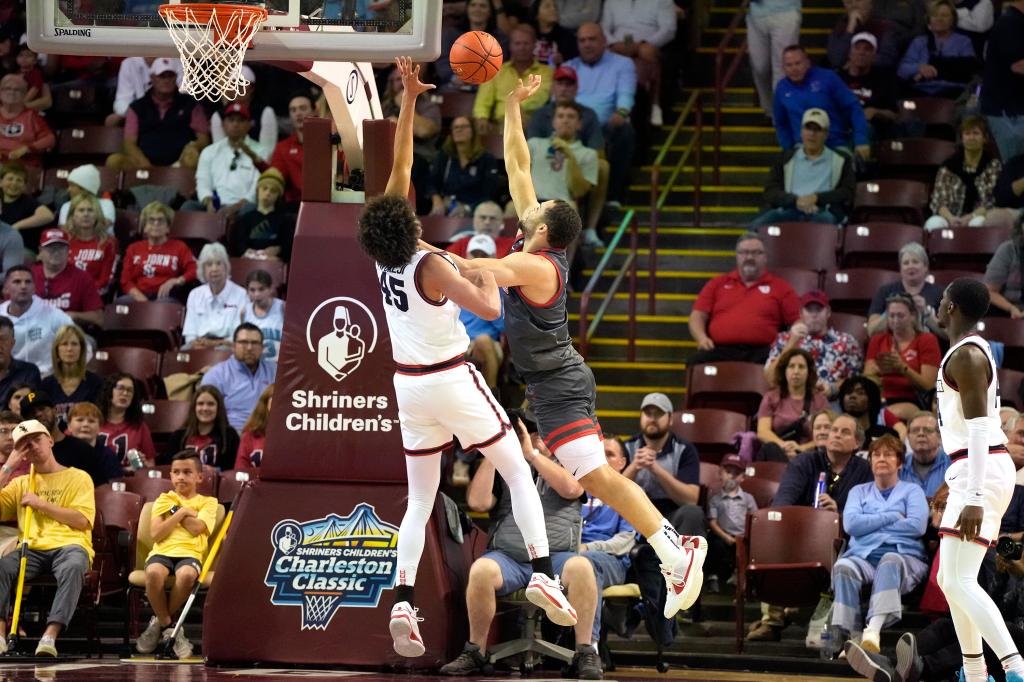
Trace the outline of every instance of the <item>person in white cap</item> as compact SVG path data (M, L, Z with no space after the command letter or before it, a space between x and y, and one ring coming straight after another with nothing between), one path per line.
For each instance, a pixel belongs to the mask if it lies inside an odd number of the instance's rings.
M504 355L501 344L501 336L504 332L504 321L500 316L493 320L485 320L464 307L460 314L460 318L471 340L468 353L469 357L477 363L489 387L493 390L497 388L499 372ZM477 234L470 239L467 248L467 258L471 259L480 257L491 258L496 257L496 240L487 234Z
M212 114L210 120L212 141L215 143L226 137L224 125L225 113L233 103L245 105L251 114L251 126L247 134L252 147L260 150L264 160L268 162L278 139L278 123L275 111L272 106L264 106L258 110L254 103L256 76L252 68L247 65L243 64L241 68L242 75L249 81L249 85L243 93L239 93L233 100L222 100L221 109Z
M880 67L895 67L899 60L901 50L909 38L900 26L874 14L874 0L843 0L847 13L838 20L829 36L827 50L829 62L834 69L842 68L846 64L853 37L863 32L872 33L878 40L876 47L878 54L877 62Z
M101 176L98 168L92 164L85 164L75 168L68 173L66 180L69 199L60 206L57 221L58 225L66 225L69 216L71 201L81 194L88 194L98 197L103 216L112 229L116 216L116 208L112 200L100 196L101 186Z
M155 59L151 57L128 57L123 60L119 69L116 92L113 107L113 111L105 120L105 126L121 126L124 122L127 111L132 102L144 96L151 86L150 67ZM179 59L167 59L176 74L176 79L179 86L181 79L181 64Z
M170 166L191 156L194 151L197 160L199 151L209 144L209 122L203 109L194 98L178 91L176 66L172 59L158 58L148 67L152 85L145 95L132 102L125 115L123 150L109 156L106 161L106 166L122 169L148 168L152 166Z
M0 470L0 521L18 520L19 526L25 523L28 507L33 509L31 524L34 531L29 540L26 575L33 578L42 574L50 574L56 579L57 589L51 608L46 617L46 628L35 651L36 656L57 656L55 641L74 615L84 578L93 558L92 530L95 514L94 486L88 474L78 469L65 467L57 462L52 451L53 442L47 428L37 420L27 420L13 428L14 450ZM6 614L19 571L19 553L11 553L0 560L0 614ZM25 460L35 467L34 473L13 478L12 474ZM6 651L7 622L0 619L0 652Z
M893 136L892 126L897 118L898 85L895 73L891 68L877 67L876 62L878 42L875 36L868 32L861 32L852 37L848 61L837 73L860 102L864 110L864 115L874 132L873 139L888 139Z
M823 109L811 108L804 112L801 130L801 144L791 150L786 151L773 167L763 195L767 209L752 221L752 225L766 225L786 221L841 224L852 205L856 182L853 160L846 155L828 148L825 144L829 131L829 116Z

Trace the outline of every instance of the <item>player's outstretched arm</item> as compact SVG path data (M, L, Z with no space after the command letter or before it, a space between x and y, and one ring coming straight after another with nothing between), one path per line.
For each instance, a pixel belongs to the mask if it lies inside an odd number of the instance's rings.
M530 155L524 132L521 110L521 102L536 93L542 84L541 75L535 74L530 76L527 85L519 80L517 86L507 97L503 139L505 162L510 191L518 215L521 219L528 210L536 206L538 202L532 180Z
M472 281L464 277L443 258L427 258L424 265L423 280L424 287L428 290L439 290L459 307L469 311L486 320L498 319L502 312L500 295L493 275L487 271L479 270L473 273Z
M978 537L983 519L983 502L986 460L988 455L988 417L987 394L989 382L993 379L987 357L975 344L965 344L955 351L946 364L945 371L958 387L963 415L968 427L968 482L967 501L956 525L960 531L962 540L970 542Z
M493 275L499 287L541 285L551 276L552 264L546 259L536 257L532 254L516 252L499 259L485 258L466 259L450 253L447 254L458 267L460 271L465 274L486 270ZM444 250L420 240L419 249L440 253Z
M392 171L385 192L388 195L404 197L408 196L413 160L413 147L414 143L413 126L416 101L418 95L434 88L434 85L426 84L419 81L420 66L413 63L410 57L398 57L395 61L403 82L403 95L394 143L394 154Z

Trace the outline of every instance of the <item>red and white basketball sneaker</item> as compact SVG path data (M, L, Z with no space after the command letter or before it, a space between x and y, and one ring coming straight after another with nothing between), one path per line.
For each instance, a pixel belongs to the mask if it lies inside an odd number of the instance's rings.
M530 602L544 610L549 620L558 625L565 626L574 626L577 622L577 613L569 603L561 587L560 582L557 576L553 579L542 573L533 573L524 595Z
M661 569L666 581L666 601L664 609L664 618L672 619L678 611L687 609L698 599L703 583L703 567L708 547L706 539L700 536L682 536L682 543L679 557L673 565L661 564Z
M392 636L394 649L399 655L412 658L422 656L426 650L419 630L418 622L424 621L417 616L418 610L414 608L407 602L403 601L394 605L391 612L389 628Z

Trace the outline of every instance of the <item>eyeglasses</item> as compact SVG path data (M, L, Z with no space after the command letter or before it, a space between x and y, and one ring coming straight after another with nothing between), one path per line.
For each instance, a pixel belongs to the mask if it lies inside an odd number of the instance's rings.
M236 340L234 343L245 346L260 346L264 343L262 341L254 340Z
M113 390L125 393L134 393L134 387L132 386L114 385Z
M756 257L766 255L764 250L745 250L736 250L737 255L745 257L748 256Z

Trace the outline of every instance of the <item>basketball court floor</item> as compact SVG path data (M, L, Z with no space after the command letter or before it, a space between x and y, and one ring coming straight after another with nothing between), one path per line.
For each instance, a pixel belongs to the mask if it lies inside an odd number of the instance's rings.
M423 680L458 679L408 673L393 674L334 670L263 668L208 668L203 665L176 663L132 664L84 660L79 662L44 665L20 664L0 665L0 682L218 682L269 681L286 682L306 679L329 680L356 678L361 682L381 682L393 680L416 682ZM660 675L652 669L632 668L619 668L613 673L606 674L605 680L661 680L665 681L684 680L695 682L840 682L851 678L816 676L799 676L745 672L672 669ZM492 678L472 678L478 680L503 680L518 679L518 675L497 675ZM526 679L542 682L560 678L543 677L543 672Z

